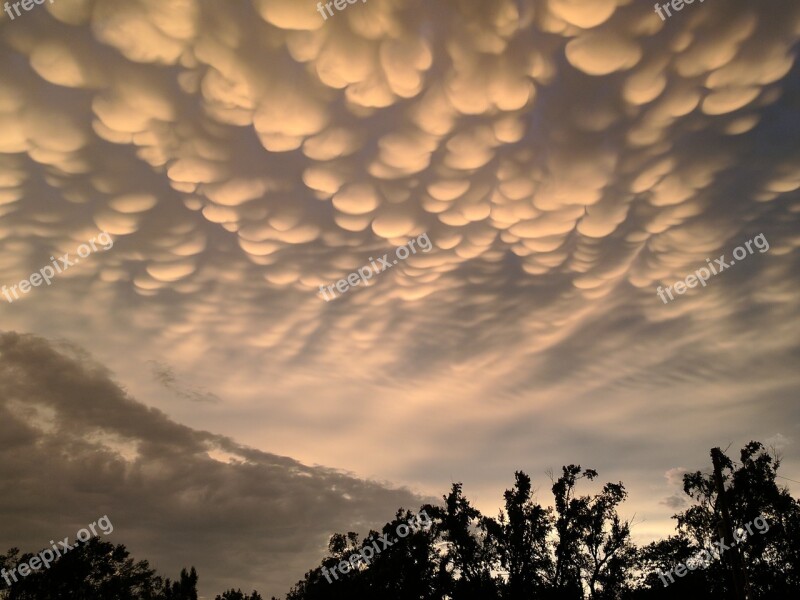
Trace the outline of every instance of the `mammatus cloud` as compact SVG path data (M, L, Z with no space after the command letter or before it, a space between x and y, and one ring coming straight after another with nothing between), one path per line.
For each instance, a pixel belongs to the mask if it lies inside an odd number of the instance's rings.
M800 6L793 0L704 2L662 21L649 4L627 0L370 0L323 21L311 0L266 0L205 3L188 0L63 1L45 5L0 26L0 281L12 283L103 230L115 236L114 248L71 270L55 286L35 289L14 305L0 305L4 327L78 340L137 390L152 358L195 377L191 389L213 389L226 403L192 403L191 413L168 397L147 394L146 401L199 428L215 423L249 443L303 459L404 481L424 482L437 494L453 480L472 478L493 503L517 467L535 473L579 461L626 483L651 524L667 520L662 473L734 438L743 442L779 431L797 438L798 266L800 195L798 50ZM334 302L322 301L317 290L425 231L435 245ZM655 292L763 232L771 248L665 306Z
M109 371L65 346L59 347L35 337L3 332L0 336L0 440L0 477L7 492L0 501L0 519L5 523L0 544L34 552L59 532L73 530L93 515L108 514L115 526L113 542L126 544L135 556L147 558L164 574L173 576L184 566L195 565L201 575L201 589L214 594L233 586L258 587L266 597L283 593L321 558L331 532L353 530L365 531L390 519L398 505L417 508L424 500L406 491L390 489L321 467L307 467L294 460L244 447L225 437L184 427L133 399L111 379Z
M667 22L630 1L501 1L483 5L467 2L372 2L324 23L311 3L263 0L224 11L188 0L168 5L153 1L55 3L3 27L3 59L20 63L2 75L3 240L10 252L0 274L12 282L29 261L100 229L119 238L119 248L73 276L94 287L106 287L115 301L169 303L183 315L171 326L207 335L236 333L238 343L257 348L281 349L287 359L303 352L310 337L329 337L360 327L354 348L366 348L388 337L401 341L386 314L388 310L429 314L458 300L465 314L548 287L551 298L520 310L517 339L557 337L610 295L624 290L633 310L648 320L673 319L714 305L724 287L665 310L651 302L656 283L673 281L711 253L727 250L748 232L765 230L779 257L799 245L793 227L800 177L789 132L758 161L749 156L760 130L780 120L773 108L784 96L800 28L800 11L794 2L778 2L768 11L741 0L707 5ZM437 251L410 259L372 290L354 296L339 318L314 295L318 285L337 280L380 249L401 244L424 231L429 232ZM455 343L459 330L476 331L482 324L462 316L443 327L442 344ZM237 305L239 320L221 322L208 307L232 308ZM257 317L274 326L252 330L245 325ZM788 269L786 261L772 261L773 278ZM294 309L276 322L282 304Z

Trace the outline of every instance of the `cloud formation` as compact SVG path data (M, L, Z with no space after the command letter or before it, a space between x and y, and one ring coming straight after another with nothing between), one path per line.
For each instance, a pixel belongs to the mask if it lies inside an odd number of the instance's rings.
M218 593L232 586L257 586L266 595L283 593L321 558L331 532L352 530L365 531L390 519L398 505L416 508L424 501L408 492L357 479L326 468L305 466L294 460L242 446L225 437L179 425L160 412L134 400L112 380L108 371L69 346L55 347L40 338L4 332L0 337L0 387L4 390L0 404L0 478L9 492L0 499L0 517L5 524L0 543L35 552L60 532L77 530L82 523L107 513L115 525L114 543L125 543L135 556L148 558L163 574L174 577L183 566L196 565L205 591Z
M139 398L181 422L234 435L237 441L302 460L425 487L437 495L455 478L479 488L481 506L494 505L517 467L535 473L580 461L630 485L632 509L649 516L642 535L663 533L670 513L658 501L672 492L660 475L677 464L695 464L713 446L783 433L797 439L798 273L800 164L798 146L800 4L790 0L705 2L662 22L649 5L629 0L384 0L367 2L323 21L311 0L204 3L193 0L89 0L48 4L0 28L0 256L0 283L12 284L104 229L115 237L114 248L66 272L56 286L34 289L17 303L0 306L4 328L69 339L92 350ZM425 231L435 245L332 303L320 298L317 290ZM655 292L762 232L771 248L664 306ZM222 403L177 403L170 390L148 388L149 359L193 376L189 390L213 389ZM797 448L788 446L787 464L800 459Z
M194 388L178 380L172 368L168 365L151 361L152 374L157 382L173 392L176 396L196 402L220 402L220 398L211 392L206 391Z

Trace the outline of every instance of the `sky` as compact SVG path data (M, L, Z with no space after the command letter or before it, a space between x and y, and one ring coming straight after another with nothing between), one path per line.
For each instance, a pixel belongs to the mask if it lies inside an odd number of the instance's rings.
M784 457L783 476L800 481L798 263L800 204L800 5L794 0L709 0L658 13L651 2L627 0L370 0L326 8L309 0L52 0L0 19L0 360L0 482L13 493L0 495L0 547L34 551L106 514L115 526L110 537L173 578L181 566L196 565L206 597L233 585L279 596L321 560L331 533L381 527L401 507L415 509L462 481L469 500L495 516L517 469L530 473L540 502L550 502L550 473L569 463L599 470L601 481L623 481L630 495L622 510L640 543L672 532L671 515L687 506L680 487L683 472L710 469L709 449L762 441ZM367 266L370 278L351 286L337 283ZM782 480L797 496L800 484Z

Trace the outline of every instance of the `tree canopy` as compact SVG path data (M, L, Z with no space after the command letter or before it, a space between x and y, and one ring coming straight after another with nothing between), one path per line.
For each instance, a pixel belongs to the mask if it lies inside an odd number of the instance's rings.
M800 594L800 504L777 480L780 461L757 442L750 442L741 452L737 462L720 452L722 495L713 473L694 472L684 475L684 489L691 506L674 516L677 531L668 538L639 548L631 541L631 523L620 516L619 510L628 495L622 482L606 482L595 494L580 491L599 478L597 471L576 465L563 466L560 476L551 482L552 503L546 506L536 502L530 476L517 471L513 487L504 492L504 507L496 517L484 516L465 497L461 483L455 483L440 505L421 507L433 520L430 529L398 541L395 545L331 582L322 574L370 544L351 532L333 536L328 556L289 591L286 600L348 599L447 600L656 600L686 596L725 600L737 598L734 574L743 580L747 600L783 600ZM745 536L742 541L699 566L694 557L722 540L723 506L735 531L727 533ZM395 520L384 527L382 533L392 533L411 513L399 511ZM746 536L744 527L759 519L769 530L753 529ZM368 541L381 535L370 531Z

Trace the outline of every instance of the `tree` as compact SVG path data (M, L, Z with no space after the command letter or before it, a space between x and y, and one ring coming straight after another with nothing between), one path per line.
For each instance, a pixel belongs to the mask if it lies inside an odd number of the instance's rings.
M329 542L329 556L325 557L320 566L307 572L303 580L299 581L288 593L287 600L371 600L377 597L388 600L404 600L409 599L432 600L441 598L439 577L438 556L434 547L434 535L431 529L419 528L399 529L414 521L413 513L400 509L394 520L384 525L381 532L371 531L361 543L356 533L334 534ZM354 555L366 556L367 560L350 561ZM343 563L350 563L345 569L340 568ZM378 544L380 537L387 541Z
M441 563L442 576L439 582L445 587L439 591L449 597L461 600L486 600L499 597L499 585L491 572L499 566L499 559L487 532L487 522L476 508L472 507L468 500L463 495L461 483L454 483L449 495L443 497L445 507L427 506L434 522L434 530L443 548Z
M221 595L216 596L215 600L264 600L258 592L254 591L249 595L244 594L240 589L234 590L232 587L230 590L226 591Z
M63 600L67 598L81 600L198 600L197 584L198 575L194 567L182 570L178 580L173 582L159 577L146 561L135 562L124 546L101 541L96 537L86 542L76 542L71 549L57 558L46 568L39 567L23 578L17 570L12 576L11 570L23 563L27 563L37 555L28 553L20 556L18 549L14 548L4 555L0 555L0 569L4 569L11 586L0 577L0 600ZM258 591L253 591L249 596L232 589L218 596L216 600L263 600Z
M777 484L777 472L781 463L779 457L770 455L761 443L751 442L741 450L739 462L735 462L723 453L720 454L724 496L737 537L735 549L719 552L720 544L725 544L720 528L723 522L720 495L712 473L695 472L684 475L684 492L694 501L691 507L673 517L677 522L677 534L665 540L649 544L638 553L638 568L642 575L636 592L630 597L657 600L677 597L688 592L714 600L727 600L734 597L732 578L732 550L741 552L750 600L775 600L797 597L800 592L800 503L790 495L786 488ZM689 558L702 557L684 577L662 575L681 564L689 564Z
M515 486L504 493L505 505L505 513L501 512L497 520L485 519L485 525L490 543L495 545L500 564L505 572L507 579L502 586L502 598L510 600L526 600L544 591L552 579L554 566L549 547L548 537L553 525L552 511L534 503L531 498L532 490L530 476L518 470L515 474Z
M753 525L743 541L737 544L735 552L742 552L751 599L789 597L800 590L800 503L791 496L786 488L777 484L777 472L781 463L780 458L771 456L760 442L750 442L740 451L740 462L736 463L725 455L721 455L725 498L730 509L731 518L737 530L761 518L766 524L762 530L754 530ZM698 471L684 476L684 490L696 504L677 516L678 528L692 543L694 548L708 547L720 539L719 525L721 521L720 499L712 476ZM712 588L722 593L730 593L731 587L728 564L732 551L721 556L721 561L714 561Z
M187 573L185 567L180 574L180 580L175 582L166 581L165 590L165 600L198 600L198 595L196 587L198 580L198 576L194 567L191 567L191 571Z
M440 558L435 549L435 533L431 530L434 524L430 521L430 529L425 529L416 525L410 529L408 523L414 524L415 519L411 512L399 510L392 521L384 525L380 533L371 532L361 547L361 552L375 540L381 538L393 543L384 549L382 542L377 545L382 550L373 557L370 565L362 567L362 576L367 584L366 589L368 598L380 598L388 600L422 599L429 600L437 600L442 598L441 588L441 569ZM428 507L423 507L424 514L428 515Z
M76 542L74 548L53 562L48 569L40 569L15 582L8 588L7 600L61 600L65 598L79 598L83 600L171 600L171 596L165 596L165 584L148 565L147 561L134 562L124 546L103 542L94 537L88 542ZM0 562L6 568L28 561L36 555L30 553L17 557L18 552L13 548ZM4 580L0 586L5 587Z
M630 525L619 517L616 509L625 499L627 494L622 483L607 483L599 494L592 496L577 496L576 487L580 479L594 480L598 475L596 471L591 469L582 470L580 466L570 465L562 468L562 475L552 486L557 517L555 525L557 536L554 551L556 564L553 582L558 597L566 599L582 599L586 590L590 598L606 600L619 597L629 587L631 578L630 567L634 554L634 548L630 541Z

